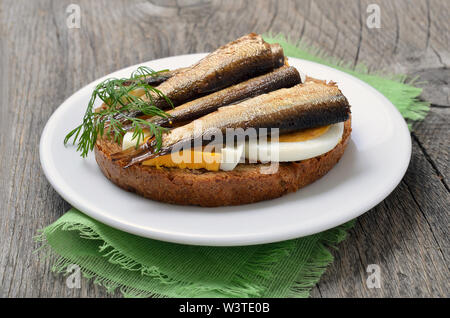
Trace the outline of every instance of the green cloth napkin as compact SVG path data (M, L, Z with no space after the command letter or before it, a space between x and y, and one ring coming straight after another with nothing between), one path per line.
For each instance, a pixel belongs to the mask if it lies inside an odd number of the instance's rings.
M239 247L210 247L192 246L162 242L136 236L114 229L94 220L75 209L71 209L54 223L43 229L36 239L42 243L40 250L54 260L53 271L67 275L67 269L73 264L78 265L84 276L112 291L119 289L124 296L131 297L307 297L333 258L329 251L345 238L347 231L354 223L351 222L321 233L298 239L269 244ZM301 44L294 44L280 36L273 37L265 36L267 42L278 42L283 46L286 55L314 61L331 66L356 76L379 90L396 106L408 121L424 118L429 104L416 100L422 90L405 83L405 76L383 76L368 74L362 66L351 69L324 57L319 51L308 48Z

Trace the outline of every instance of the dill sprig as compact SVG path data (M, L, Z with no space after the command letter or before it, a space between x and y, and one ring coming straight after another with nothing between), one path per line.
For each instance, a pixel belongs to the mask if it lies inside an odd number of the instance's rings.
M93 150L98 137L106 135L108 138L112 138L117 142L121 142L125 131L123 123L126 122L128 127L134 131L132 139L136 139L136 148L140 143L144 138L144 129L149 129L150 133L154 136L157 145L155 150L159 151L162 141L162 134L167 129L138 117L135 115L158 116L167 118L169 115L155 105L155 97L164 99L167 103L173 107L172 103L161 91L145 82L145 79L151 76L158 76L158 74L167 70L157 72L147 67L141 66L131 74L130 78L110 78L98 84L92 94L81 124L67 134L64 140L65 146L73 137L73 144L77 143L77 151L80 151L82 157L86 157L89 152ZM97 98L104 102L104 106L98 109L94 109L94 104ZM146 96L147 100L142 99Z

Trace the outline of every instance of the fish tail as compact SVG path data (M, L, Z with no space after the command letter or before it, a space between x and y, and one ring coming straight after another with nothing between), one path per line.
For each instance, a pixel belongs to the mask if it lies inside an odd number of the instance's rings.
M160 151L156 152L144 152L138 155L134 156L128 161L124 167L125 168L127 168L134 165L142 162L148 160L170 153L170 151L167 147L167 149L161 149Z
M152 148L148 141L138 148L137 149L133 147L127 149L113 154L111 156L112 161L117 161L122 160L128 162L132 160L132 158L139 156L146 153L152 153Z
M159 153L156 154L151 152L146 152L139 155L133 157L128 161L127 161L125 166L123 167L125 168L129 168L129 167L147 160L149 160L155 157L159 156Z
M116 114L112 117L116 120L118 120L122 123L126 122L127 119L124 117L122 113L118 113ZM129 115L128 113L127 115Z
M155 150L156 142L153 137L152 139L145 143L137 149L133 148L134 147L112 154L111 157L112 161L122 161L124 164L124 169L134 165L150 159L164 155L169 153L171 148L163 148L156 152Z
M153 124L156 125L163 127L170 127L173 123L175 120L170 117L161 117L155 116L151 118L148 121ZM133 129L133 125L130 122L124 121L122 128L123 130L128 131L132 130ZM145 128L145 126L143 123L142 127Z
M151 122L155 125L157 125L163 127L170 127L173 122L174 119L173 119L169 117L153 117L151 120Z

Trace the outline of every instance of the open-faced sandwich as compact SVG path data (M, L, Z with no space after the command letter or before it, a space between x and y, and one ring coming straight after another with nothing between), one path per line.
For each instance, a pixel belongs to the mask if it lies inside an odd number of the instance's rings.
M310 78L289 65L279 44L268 44L258 34L249 34L221 47L192 66L180 69L155 72L147 68L140 68L127 79L111 79L101 83L96 87L82 124L66 136L66 142L73 136L84 156L91 150L95 150L95 158L103 174L116 185L154 200L183 205L218 206L243 204L276 198L310 184L324 175L340 160L351 134L350 105L335 83ZM96 108L93 103L99 97L104 104Z

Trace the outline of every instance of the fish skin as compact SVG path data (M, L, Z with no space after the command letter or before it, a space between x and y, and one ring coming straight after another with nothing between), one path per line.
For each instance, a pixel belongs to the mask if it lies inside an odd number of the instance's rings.
M282 47L278 44L270 44L264 41L260 35L254 33L250 33L219 48L191 66L180 70L173 76L162 82L157 88L160 93L150 92L150 96L146 95L140 96L143 101L150 103L163 110L166 110L219 90L248 79L268 72L283 65L285 61L284 53ZM128 112L127 116L132 118L143 114L138 111ZM125 123L126 121L122 114L118 114L114 117Z
M242 37L223 46L208 55L193 65L177 73L172 77L160 84L158 88L164 95L168 97L175 106L179 105L203 95L208 94L255 76L263 74L283 65L284 63L284 55L281 46L277 44L270 44L264 41L261 36L254 33L251 33ZM165 99L155 95L153 100L157 107L163 109L167 109L171 107ZM142 100L151 102L146 95Z
M156 144L154 139L150 139L137 150L133 149L116 154L112 156L112 160L125 160L127 167L158 156L169 153L177 145L210 136L211 132L219 130L225 133L226 128L277 128L282 132L286 132L333 124L347 120L350 114L350 107L346 98L334 83L314 82L307 82L290 88L284 88L246 100L240 103L223 107L188 124L174 129L162 136L162 145L159 152L154 152ZM194 127L202 126L202 130L195 131Z
M157 86L170 78L174 76L178 73L185 70L187 68L179 68L177 69L158 72L158 74L156 75L146 77L140 80L143 82L149 85L153 86ZM129 81L125 82L124 81L123 86L127 86L131 85L133 81L131 80Z
M188 140L197 138L202 136L194 134L194 125L201 125L202 129L201 133L215 129L223 130L227 128L278 128L284 131L299 130L332 124L347 120L350 112L348 101L335 84L315 83L310 82L302 85L297 85L291 88L285 88L255 97L237 104L223 107L186 125L174 129L163 137L162 148L167 148L182 140Z
M149 121L157 125L168 127L181 122L190 121L212 112L223 106L232 104L243 100L249 98L283 88L291 87L301 82L300 75L296 68L288 66L284 66L273 71L234 85L211 94L207 95L184 104L166 112L170 118L152 117Z

